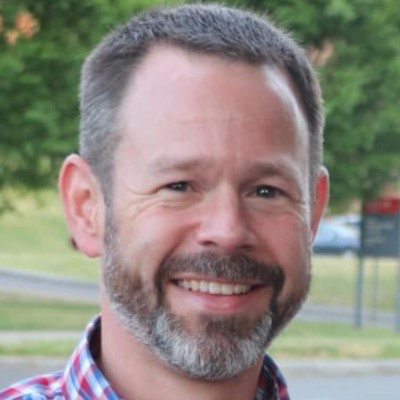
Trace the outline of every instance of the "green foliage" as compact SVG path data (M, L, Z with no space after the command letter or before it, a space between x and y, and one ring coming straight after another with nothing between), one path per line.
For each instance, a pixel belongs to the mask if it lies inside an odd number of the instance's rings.
M92 20L96 20L96 29L103 28L107 21L97 18L98 11L93 1L82 1L71 0L52 2L18 1L5 3L8 8L13 8L14 13L6 9L5 16L27 11L37 19L39 31L31 39L19 38L14 45L7 43L4 35L1 44L0 75L8 78L1 80L0 117L1 146L0 151L1 164L0 187L8 184L38 187L46 185L53 178L61 159L68 151L76 148L77 114L76 91L79 73L79 65L87 49L95 41Z
M311 0L224 0L226 4L241 5L269 15L271 19L294 33L296 37L310 52L315 61L321 78L326 104L326 140L325 161L330 171L331 179L331 205L338 207L353 199L367 199L377 194L386 183L400 179L400 118L399 107L400 85L400 17L397 0Z
M332 183L332 204L337 207L355 198L365 199L374 195L389 181L399 179L400 161L400 115L398 111L400 87L400 19L397 0L314 0L225 0L226 4L241 5L269 14L271 18L294 33L300 42L308 49L319 70L325 95L327 116L325 161L330 170ZM156 4L156 0L18 0L8 1L0 0L0 14L3 19L0 34L0 180L0 205L5 202L4 187L19 187L38 188L54 184L61 161L66 154L77 149L78 114L77 90L80 66L85 55L111 27L145 8ZM31 38L20 35L13 46L7 34L15 30L15 18L22 12L29 12L37 22L37 28Z
M0 1L0 14L2 21L0 34L0 209L6 205L7 198L5 188L39 188L55 185L55 179L62 160L66 154L77 150L78 126L78 86L81 63L89 51L116 23L149 6L149 1L95 0L14 0L12 1ZM36 28L24 35L18 27L18 18L21 14L30 16L36 23ZM17 34L15 41L10 40L9 34Z

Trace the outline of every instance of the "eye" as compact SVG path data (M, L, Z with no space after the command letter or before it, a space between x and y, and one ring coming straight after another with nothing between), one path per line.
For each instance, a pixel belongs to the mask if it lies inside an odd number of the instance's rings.
M190 186L188 182L184 181L180 181L178 182L174 182L166 186L167 189L178 192L187 192L190 188Z
M279 189L273 186L267 185L261 185L257 187L255 192L256 196L269 199L271 198L275 198L283 194L283 192Z

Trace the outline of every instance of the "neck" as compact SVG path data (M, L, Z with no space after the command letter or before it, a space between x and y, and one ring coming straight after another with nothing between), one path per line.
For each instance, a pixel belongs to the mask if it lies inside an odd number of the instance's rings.
M101 359L99 361L99 366L112 387L124 398L139 400L148 400L158 398L165 400L174 400L178 398L189 398L193 400L221 400L225 399L236 400L254 400L262 363L262 359L253 367L236 378L222 381L208 381L191 379L174 368L163 363L145 346L139 342L125 330L112 310L104 291L102 297Z

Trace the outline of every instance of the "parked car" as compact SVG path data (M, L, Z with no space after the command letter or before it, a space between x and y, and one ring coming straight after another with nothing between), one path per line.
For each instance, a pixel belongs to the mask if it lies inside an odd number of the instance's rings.
M360 232L361 228L361 215L354 213L347 213L349 214L339 215L333 216L326 219L325 221L348 227L358 232Z
M314 254L341 255L357 255L360 250L360 243L359 232L352 228L347 227L337 223L332 222L322 221L320 225L314 243L313 248Z

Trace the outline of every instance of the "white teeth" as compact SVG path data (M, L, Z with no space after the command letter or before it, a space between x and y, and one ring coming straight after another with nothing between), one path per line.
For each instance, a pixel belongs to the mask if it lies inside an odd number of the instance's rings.
M221 284L217 282L213 282L193 280L180 280L176 283L181 287L188 290L194 291L198 291L206 293L215 294L229 295L238 294L243 294L248 293L251 289L251 285L231 284Z
M193 279L190 283L191 285L191 289L194 291L198 291L200 287L199 282L194 280Z
M203 292L208 292L209 288L209 287L208 283L204 281L200 281L200 291Z
M230 295L234 293L234 285L224 284L221 285L221 290L222 294L226 295Z
M209 285L209 292L212 294L220 294L221 292L221 285L219 283L211 282Z
M235 285L234 288L234 294L239 294L243 293L243 286L241 285Z

